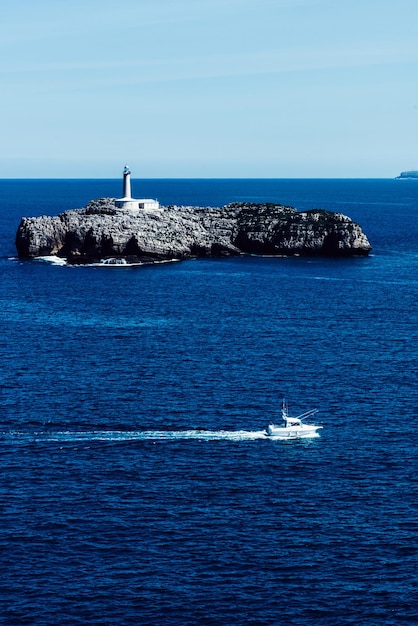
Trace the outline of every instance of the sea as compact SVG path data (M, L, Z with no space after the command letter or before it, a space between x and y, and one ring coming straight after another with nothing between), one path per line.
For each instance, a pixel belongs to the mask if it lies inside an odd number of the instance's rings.
M157 198L161 204L214 206L240 201L284 203L300 210L319 208L345 213L362 226L374 250L367 258L254 257L194 260L143 267L74 267L18 259L14 243L21 216L51 215L84 205L93 198L121 196L121 180L0 180L0 477L0 623L7 625L273 626L402 625L418 623L418 181L381 179L172 179L133 180L135 196ZM269 423L280 423L281 399L286 398L291 415L318 408L319 438L278 442L264 435Z

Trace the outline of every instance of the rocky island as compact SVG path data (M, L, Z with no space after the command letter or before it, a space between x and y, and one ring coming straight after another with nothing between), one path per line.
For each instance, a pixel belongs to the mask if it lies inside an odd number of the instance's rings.
M411 170L413 171L405 171L401 172L399 176L396 177L396 179L418 179L418 171Z
M222 207L160 206L158 201L148 199L136 200L131 197L129 170L126 166L124 173L123 199L103 198L91 201L84 208L65 211L57 216L23 217L17 231L16 246L20 259L54 255L67 259L67 263L91 263L109 260L132 263L139 263L205 257L247 254L266 255L311 255L344 256L367 255L372 248L361 228L345 215L318 209L298 212L295 208L274 203L233 203Z
M371 249L370 243L360 227L345 215L319 210L299 212L294 208L275 204L233 203L220 208L175 206L162 207L153 211L144 211L134 214L115 209L114 199L100 199L90 202L85 208L66 211L56 216L46 216L22 219L17 231L16 246L20 258L33 258L38 256L53 255L64 257L71 263L87 263L110 258L124 258L132 262L141 262L214 256L237 255L244 253L262 255L316 255L339 256L367 255Z

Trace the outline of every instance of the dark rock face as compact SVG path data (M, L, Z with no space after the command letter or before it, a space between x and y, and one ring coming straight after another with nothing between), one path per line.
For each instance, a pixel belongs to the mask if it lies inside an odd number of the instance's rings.
M113 199L104 199L91 201L85 208L67 211L54 217L23 218L18 228L16 239L17 250L20 258L33 258L37 256L54 255L65 257L71 262L80 263L112 257L121 257L137 261L147 261L212 256L237 255L243 253L266 255L325 255L338 256L367 255L371 249L370 243L360 227L344 215L320 210L298 212L293 208L270 203L259 205L244 203L231 204L221 208L181 207L163 207L159 210L134 213L116 209Z

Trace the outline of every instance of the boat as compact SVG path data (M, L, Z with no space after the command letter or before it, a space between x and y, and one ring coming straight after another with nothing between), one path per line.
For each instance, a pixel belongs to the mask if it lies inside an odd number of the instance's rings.
M313 409L295 417L291 417L288 412L287 402L284 399L282 403L281 413L284 424L280 425L270 424L267 428L266 435L272 438L279 439L296 439L318 437L319 435L318 430L322 428L322 425L308 424L304 423L304 420L311 417L317 413L319 409Z
M101 265L109 265L113 266L118 265L116 266L124 265L128 265L127 259L123 258L105 258L107 259L102 259L100 262Z

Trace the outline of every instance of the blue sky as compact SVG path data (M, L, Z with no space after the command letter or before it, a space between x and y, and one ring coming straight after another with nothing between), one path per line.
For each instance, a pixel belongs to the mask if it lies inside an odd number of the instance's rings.
M118 178L126 162L136 177L392 177L406 169L418 169L418 0L157 0L70 0L19 0L0 3L0 67L2 87L1 108L0 177L81 177Z

